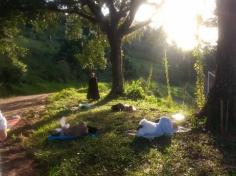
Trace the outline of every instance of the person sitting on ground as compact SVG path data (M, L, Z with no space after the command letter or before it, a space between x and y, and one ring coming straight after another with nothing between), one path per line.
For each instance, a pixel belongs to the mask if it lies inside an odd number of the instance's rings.
M2 113L1 112L0 110L0 141L2 141L6 139L7 137L7 123L6 119Z
M156 137L159 137L164 135L168 136L172 136L174 132L176 132L178 128L176 124L169 118L164 116L162 117L161 117L158 123L157 123L143 119L139 122L139 126L137 130L136 135L138 137L142 137L150 139L152 139Z
M98 84L96 75L93 71L93 73L91 73L91 75L89 79L88 86L87 99L90 100L90 99L94 100L98 100L100 97L98 88Z

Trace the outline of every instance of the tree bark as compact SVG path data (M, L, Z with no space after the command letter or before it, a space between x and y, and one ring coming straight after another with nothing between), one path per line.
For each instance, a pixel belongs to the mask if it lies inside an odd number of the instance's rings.
M210 130L215 133L228 133L235 133L236 117L236 25L235 21L236 13L236 4L235 0L217 0L218 19L219 37L218 42L216 60L216 77L215 82L210 92L205 106L202 110L201 115L207 116L206 128Z
M112 85L111 94L114 95L121 95L124 93L123 82L124 82L123 77L123 62L121 52L121 37L114 37L114 36L109 39L109 41L111 50L111 54L110 59L112 66Z

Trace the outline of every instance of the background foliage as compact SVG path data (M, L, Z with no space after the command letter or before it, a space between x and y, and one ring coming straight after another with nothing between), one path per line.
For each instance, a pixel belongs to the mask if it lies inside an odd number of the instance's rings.
M82 82L87 81L88 74L92 71L96 71L100 81L110 81L111 71L111 64L108 58L110 52L107 46L107 40L96 27L77 16L69 15L62 15L56 16L53 12L46 16L42 14L37 16L32 20L25 22L23 18L19 17L22 21L15 21L1 20L5 27L1 29L0 46L0 69L1 95L24 92L22 88L31 87L39 87L48 83L63 84L67 84L73 82ZM165 41L165 35L162 29L155 30L147 28L142 34L130 39L123 45L124 69L125 80L128 81L140 79L148 80L145 84L144 89L152 89L155 95L160 95L161 86L166 84L166 73L163 64L164 51L166 50L168 57L169 75L168 77L170 85L185 88L195 84L196 80L196 75L194 70L195 56L190 52L184 52L174 46L168 46ZM206 49L202 56L202 61L205 66L203 72L214 69L214 50ZM192 88L190 93L191 95L193 91Z

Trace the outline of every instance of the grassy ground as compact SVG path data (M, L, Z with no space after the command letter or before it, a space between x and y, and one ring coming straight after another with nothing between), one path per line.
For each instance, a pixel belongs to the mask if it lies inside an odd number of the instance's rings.
M86 88L74 89L65 89L50 96L48 100L47 110L40 121L36 123L34 132L29 137L24 137L20 144L34 152L30 153L38 164L38 171L39 175L60 176L93 176L97 175L106 176L131 176L158 175L162 176L205 175L229 175L223 167L224 154L218 148L214 139L212 136L199 130L192 130L189 132L175 134L171 139L163 137L150 141L143 139L137 139L133 136L128 136L127 131L136 129L138 124L139 120L145 117L150 120L156 120L162 115L170 115L176 112L182 112L187 116L187 120L181 124L190 127L193 121L191 117L191 108L166 101L164 98L158 99L152 96L147 96L143 99L131 100L124 97L112 100L104 98L108 91L107 85L101 84L99 85L102 96L101 100L94 103L94 108L89 110L77 111L71 111L70 108L86 100ZM99 129L99 133L97 137L88 136L75 141L65 142L50 142L46 140L49 131L59 126L58 121L62 116L66 116L71 124L82 120ZM119 102L135 105L139 111L134 113L122 112L111 112L110 107L114 104ZM231 172L231 176L236 172Z

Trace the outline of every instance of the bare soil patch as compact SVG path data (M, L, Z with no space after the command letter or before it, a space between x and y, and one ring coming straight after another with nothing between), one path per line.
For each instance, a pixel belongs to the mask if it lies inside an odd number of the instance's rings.
M8 139L1 143L0 144L0 164L2 171L1 171L3 176L32 176L37 175L36 169L36 165L34 161L31 156L32 152L20 145L21 140L24 140L24 137L28 136L33 130L32 125L39 120L41 116L44 112L46 107L47 98L49 94L42 94L38 95L22 96L3 99L0 99L0 109L6 117L7 119L11 119L15 115L19 115L21 118L19 122L9 131Z

